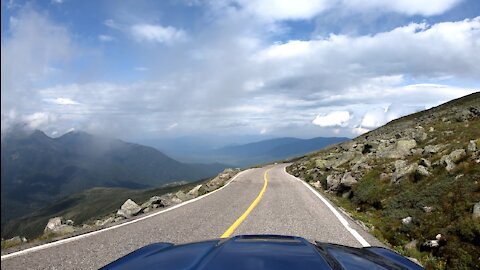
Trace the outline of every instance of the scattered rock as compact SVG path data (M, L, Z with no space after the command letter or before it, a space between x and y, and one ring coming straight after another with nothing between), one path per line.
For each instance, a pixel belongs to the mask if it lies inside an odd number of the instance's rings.
M174 197L171 199L171 203L174 204L178 204L182 202L182 200L178 199L180 198Z
M431 213L433 211L433 207L431 206L425 206L422 208L425 213Z
M480 218L480 201L478 202L474 205L473 210L472 217L475 218Z
M153 196L146 202L141 205L141 208L144 210L148 208L153 208L153 205L157 205L157 207L159 206L163 206L162 198L159 196Z
M426 166L424 167L430 168L432 164L431 163L428 159L422 158L421 158L419 162L419 165Z
M430 176L430 172L427 169L427 168L422 165L418 165L417 170L416 168L416 173L419 175L426 177Z
M104 226L110 223L114 222L115 218L114 217L110 217L104 220L98 220L95 222L95 226Z
M407 165L406 161L404 160L396 160L394 166L395 164L395 170L392 176L392 181L393 183L397 183L402 178L416 171L416 170L418 166L417 164L413 164Z
M327 176L327 189L329 190L333 190L337 189L337 188L341 181L341 175L334 173L336 174L331 174Z
M351 172L348 172L344 174L340 182L342 186L349 188L353 187L358 182L356 178L352 176Z
M435 130L435 128L434 127L430 127L429 130L429 132L434 132Z
M73 226L74 225L74 221L69 219L70 220L66 220L65 224L68 225Z
M440 151L443 147L443 145L428 145L424 147L424 153L429 154L434 154Z
M197 186L190 190L187 194L194 197L198 197L199 195L199 191L202 186L203 185L197 185Z
M129 218L138 214L142 209L141 207L132 200L130 199L128 199L121 207L117 212L117 215L122 216L126 218Z
M44 232L52 232L54 231L63 224L65 224L65 221L63 217L53 217L55 218L50 218L44 230Z
M413 140L399 140L397 143L396 147L397 151L398 151L406 155L408 155L409 154L411 149L415 148L417 144L415 140L411 139Z
M312 182L311 185L315 188L319 190L321 189L321 185L320 181L315 181L317 182Z
M27 242L27 239L25 237L15 236L12 238L8 239L4 241L5 245L9 246L13 246L18 245L22 243Z
M175 194L176 197L182 201L185 201L189 199L186 194L182 191L181 190L179 191Z
M404 245L405 249L411 249L409 250L416 249L418 242L416 239L413 240L408 243Z
M470 141L468 145L467 150L470 152L475 152L477 149L477 145L476 140L470 140Z
M402 219L402 224L407 226L411 224L413 220L413 218L409 216L407 217Z
M460 174L456 176L455 175L455 180L457 180L463 177L464 175L465 174Z
M438 240L428 240L422 244L421 247L420 251L428 251L439 247L440 245Z
M457 163L465 157L466 157L466 153L465 149L457 149L453 151L449 154L450 159L455 163Z

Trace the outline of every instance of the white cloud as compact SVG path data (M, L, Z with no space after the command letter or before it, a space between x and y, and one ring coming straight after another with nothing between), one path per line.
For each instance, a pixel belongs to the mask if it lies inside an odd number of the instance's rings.
M25 115L22 120L27 124L29 128L34 129L42 128L47 127L47 126L52 124L56 119L57 118L53 115L49 113L43 112L36 112L34 113L29 115Z
M342 127L348 125L348 121L350 120L351 116L349 112L347 111L334 111L324 115L317 115L313 121L311 122L315 125L317 125L321 127L331 127L340 126Z
M343 0L341 4L347 8L356 10L357 11L366 11L371 10L379 12L394 12L409 15L422 15L426 16L439 15L452 8L463 0L397 0L393 1L377 0Z
M178 126L178 123L174 123L170 125L164 130L170 131L174 129Z
M330 6L333 1L327 0L298 0L294 1L288 0L240 0L239 3L249 12L263 19L272 20L287 20L310 19L319 13L330 7Z
M114 40L115 40L115 38L111 36L107 35L99 35L98 38L100 41L105 42L110 42Z
M51 0L52 3L57 4L61 4L65 1L63 0Z
M45 99L45 101L55 104L60 105L79 105L79 103L69 98L57 98L53 99Z
M130 27L130 31L134 39L139 42L154 42L166 44L171 44L175 42L182 41L186 39L186 34L183 30L179 29L169 26L164 27L160 25L148 24L137 24Z

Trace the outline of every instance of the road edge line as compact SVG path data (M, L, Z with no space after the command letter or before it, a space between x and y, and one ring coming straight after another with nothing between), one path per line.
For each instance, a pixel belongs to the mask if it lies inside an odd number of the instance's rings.
M216 192L221 190L227 186L237 178L237 177L252 169L248 169L238 173L223 186L220 188L208 193L198 197L181 203L163 210L124 223L105 228L91 232L75 236L45 244L29 248L15 252L7 254L1 256L1 261L33 252L64 244L75 241L97 234L111 230L131 224L175 209L194 202L206 197Z
M371 246L356 230L351 227L350 228L350 223L342 216L334 206L317 191L306 182L290 174L286 171L286 165L284 168L284 172L288 175L299 181L303 184L322 201L337 218L345 228L348 232L350 232L355 239L364 247L369 247Z

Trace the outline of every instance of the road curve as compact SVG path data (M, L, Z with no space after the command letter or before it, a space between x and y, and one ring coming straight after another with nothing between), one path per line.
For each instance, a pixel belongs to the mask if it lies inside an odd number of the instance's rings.
M143 246L157 242L183 243L218 238L226 232L231 226L254 202L265 185L264 176L267 170L268 185L257 204L233 232L232 236L240 234L281 234L301 236L307 239L360 247L366 243L370 245L382 245L379 241L341 213L335 213L310 189L301 181L285 172L285 163L260 168L250 169L237 177L221 190L196 201L140 221L63 244L7 258L2 260L2 269L96 269Z

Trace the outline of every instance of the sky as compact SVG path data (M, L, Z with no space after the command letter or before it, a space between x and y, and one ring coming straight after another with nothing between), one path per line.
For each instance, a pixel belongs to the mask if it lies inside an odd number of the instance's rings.
M35 1L3 0L1 6L1 122L2 134L18 123L32 129L40 129L55 137L72 130L80 130L136 140L185 136L252 135L271 137L291 136L304 138L338 136L355 137L397 118L480 90L480 1L474 0L266 0L90 1L56 0Z

